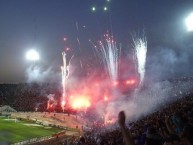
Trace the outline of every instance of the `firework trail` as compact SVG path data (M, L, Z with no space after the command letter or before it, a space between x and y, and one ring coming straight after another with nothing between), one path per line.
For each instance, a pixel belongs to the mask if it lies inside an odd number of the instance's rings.
M70 73L71 75L70 69L71 61L74 57L74 56L73 54L69 61L69 64L67 65L67 69L66 82L68 80ZM66 83L66 85L67 85L67 84Z
M99 41L99 46L95 45L90 39L89 41L94 48L97 54L102 61L104 65L107 70L107 73L110 79L111 83L113 83L117 81L118 75L118 59L120 55L121 49L120 47L118 50L116 42L112 39L114 38L112 37L107 34L103 36L105 37L104 41ZM108 112L106 113L104 113L104 122L106 125L109 115L108 117ZM105 98L106 100L104 101L108 101L108 99L109 98ZM114 91L111 93L114 94ZM121 48L121 45L120 46Z
M62 53L63 61L63 66L61 66L62 81L62 87L63 91L62 89L63 94L62 92L61 106L64 112L64 108L66 104L66 99L67 93L66 95L67 82L70 72L69 66L68 64L67 66L66 57L66 53L64 52ZM74 56L73 54L69 61L69 64L70 64L72 59Z
M140 86L143 82L145 74L146 57L147 51L147 41L145 36L143 35L144 36L140 37L133 36L133 40L134 46L133 44L134 49L135 57L137 64L137 69L140 76L140 80L139 84Z
M63 66L61 66L62 80L62 86L63 90L62 97L62 101L61 106L63 110L64 111L66 96L66 90L67 76L67 72L66 57L66 53L64 52L62 53L63 61Z
M100 57L101 55L104 64L108 70L108 74L111 80L114 82L117 80L118 74L118 59L120 52L115 41L107 34L105 36L104 34L105 38L104 44L101 40L99 43L99 47L101 48L97 49L96 49L97 51L97 55L98 53Z

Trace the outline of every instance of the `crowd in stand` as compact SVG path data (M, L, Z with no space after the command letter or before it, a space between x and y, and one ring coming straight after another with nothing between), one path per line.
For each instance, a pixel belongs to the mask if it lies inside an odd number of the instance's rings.
M143 118L135 122L125 124L125 117L124 112L120 112L118 121L119 123L119 127L113 130L104 132L104 131L100 132L101 128L96 129L96 128L90 131L85 132L84 136L75 141L66 143L66 144L83 145L125 145L123 144L130 145L193 145L193 107L192 109L193 103L193 96L191 95L181 99L165 108L164 109Z
M60 91L58 91L57 85L43 84L37 84L29 83L31 84L24 83L20 83L22 84L0 84L0 105L9 105L18 111L35 111L37 107L39 109L36 111L46 111L47 105L47 99L48 101L47 95L55 93L56 99L59 95L60 97Z
M153 113L134 122L125 123L125 116L124 112L120 112L118 118L118 124L115 124L112 129L107 129L103 126L101 127L93 128L89 131L85 131L83 136L79 138L70 138L67 140L65 140L63 144L72 145L125 145L123 144L130 145L193 145L193 95L189 95L182 98L171 104L159 111ZM33 86L25 84L14 84L8 85L0 84L0 104L11 105L15 109L19 111L34 111L39 101L42 103L38 106L40 110L44 111L46 108L47 99L45 94L48 94L53 92L57 92L56 90L50 91L51 90L48 86L44 87L35 85Z

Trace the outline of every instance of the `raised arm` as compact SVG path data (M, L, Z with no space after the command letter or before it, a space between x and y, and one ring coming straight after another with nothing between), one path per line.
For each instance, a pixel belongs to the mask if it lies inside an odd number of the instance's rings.
M124 111L120 111L122 112L119 112L118 118L118 122L123 136L126 143L126 145L134 145L134 142L131 136L130 132L127 131L125 125L125 115Z

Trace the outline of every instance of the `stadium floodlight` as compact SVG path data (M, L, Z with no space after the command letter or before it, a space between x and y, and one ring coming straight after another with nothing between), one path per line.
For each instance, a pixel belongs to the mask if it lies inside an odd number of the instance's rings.
M96 7L93 6L92 9L93 13L94 12L96 11Z
M187 28L188 31L193 31L193 13L191 13L186 19L185 21Z
M26 54L26 59L32 61L38 61L40 58L38 52L34 49L29 50Z

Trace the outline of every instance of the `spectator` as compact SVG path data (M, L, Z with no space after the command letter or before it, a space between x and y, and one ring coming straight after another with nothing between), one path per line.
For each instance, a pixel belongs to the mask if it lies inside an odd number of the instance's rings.
M132 138L129 131L128 133L125 126L125 114L122 110L121 112L119 112L118 120L121 131L124 137L124 139L126 143L126 145L134 145L133 139Z

